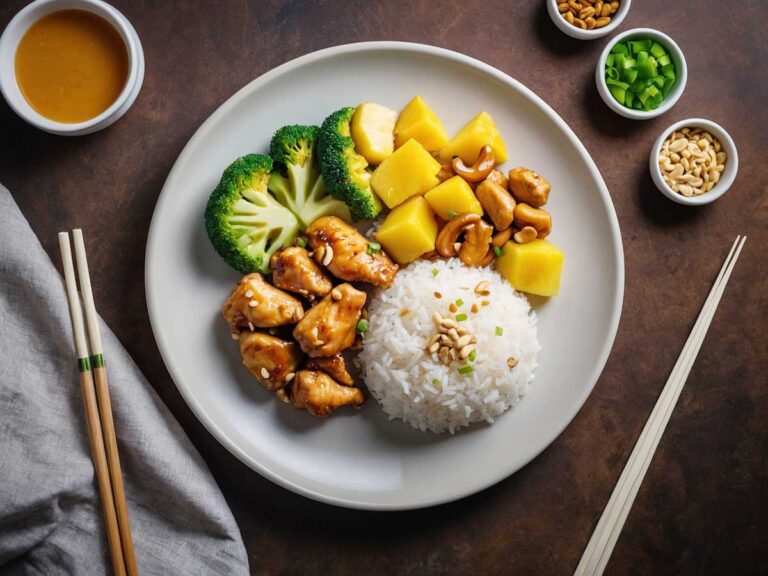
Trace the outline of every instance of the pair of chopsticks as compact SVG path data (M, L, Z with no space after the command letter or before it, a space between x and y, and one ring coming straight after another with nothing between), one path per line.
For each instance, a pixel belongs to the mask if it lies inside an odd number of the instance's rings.
M91 286L82 232L79 228L73 234L77 268L84 307L88 336L87 343L68 232L62 232L58 235L63 265L66 290L73 329L77 359L93 462L100 494L107 531L107 539L114 573L120 576L126 575L133 576L138 574L125 497L124 486L118 452L101 339Z
M598 576L603 573L655 452L705 337L729 278L747 238L737 236L683 349L622 473L575 572L575 576Z

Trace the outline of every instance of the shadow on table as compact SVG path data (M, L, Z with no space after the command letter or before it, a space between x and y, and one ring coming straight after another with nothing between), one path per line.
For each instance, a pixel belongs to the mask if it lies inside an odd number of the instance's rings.
M651 177L648 162L644 162L638 167L635 179L637 183L636 190L638 204L644 216L658 225L666 227L675 226L704 218L708 212L709 206L689 206L676 203L665 196L657 189Z
M546 0L540 3L539 8L536 14L535 21L535 29L537 37L541 39L541 46L558 56L574 56L589 50L592 43L588 41L577 40L566 35L558 29L552 21L548 14Z

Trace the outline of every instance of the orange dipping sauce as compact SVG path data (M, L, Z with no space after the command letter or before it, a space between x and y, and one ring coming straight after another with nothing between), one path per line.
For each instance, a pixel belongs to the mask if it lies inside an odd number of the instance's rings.
M32 25L19 42L15 57L15 74L22 94L33 109L50 120L65 123L78 123L94 118L106 110L118 97L125 85L129 71L128 54L120 34L110 23L98 15L82 10L61 10L44 16Z

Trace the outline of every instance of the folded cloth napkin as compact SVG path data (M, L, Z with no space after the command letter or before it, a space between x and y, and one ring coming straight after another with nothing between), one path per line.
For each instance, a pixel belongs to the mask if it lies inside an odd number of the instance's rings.
M0 185L0 574L112 574L106 540L106 533L90 454L68 310L62 279L6 189ZM102 322L101 331L109 375L112 403L138 566L141 574L248 574L247 558L236 522L204 462L111 331Z

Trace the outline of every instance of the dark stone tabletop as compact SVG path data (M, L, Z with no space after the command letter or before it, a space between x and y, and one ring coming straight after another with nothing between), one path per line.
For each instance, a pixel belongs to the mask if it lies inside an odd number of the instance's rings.
M670 33L685 53L690 71L687 89L676 107L658 119L641 122L622 119L603 105L594 86L594 65L606 38L585 43L567 38L551 24L543 1L423 2L176 2L114 0L136 28L144 45L147 70L142 92L128 115L106 131L70 139L45 134L23 123L0 101L0 182L8 186L48 252L58 261L57 231L86 226L97 307L206 459L239 522L254 574L422 575L427 574L571 574L689 332L735 235L750 237L608 566L608 574L766 574L768 562L768 216L768 114L766 107L768 91L768 3L761 0L671 2L664 0L636 0L620 30L647 26ZM577 417L547 450L518 473L477 495L436 508L400 513L356 512L313 502L274 485L240 463L209 434L191 413L168 375L150 330L144 291L144 256L148 228L158 194L176 157L199 125L229 96L253 78L290 59L329 46L365 40L401 40L439 45L483 60L523 82L552 106L579 135L604 176L619 216L625 250L626 284L623 314L612 354L596 387ZM707 117L726 127L737 144L741 165L735 185L721 200L700 209L675 205L656 191L646 164L651 144L666 125L687 117ZM0 6L0 28L25 4L25 0L4 0Z

